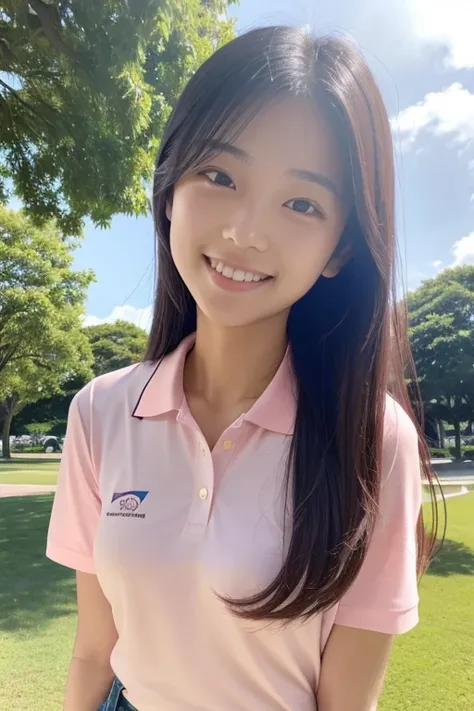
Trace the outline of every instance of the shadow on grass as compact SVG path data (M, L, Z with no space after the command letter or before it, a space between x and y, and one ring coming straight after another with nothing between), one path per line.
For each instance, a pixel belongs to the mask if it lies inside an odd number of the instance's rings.
M60 456L52 457L46 455L42 455L35 458L33 457L27 457L25 454L25 457L17 457L9 459L0 459L0 467L7 467L11 465L18 466L35 466L43 464L58 464L60 461Z
M45 625L53 618L75 613L75 577L74 572L52 562L45 557L46 536L53 498L52 494L35 496L7 498L0 499L0 630L8 631L28 629Z
M427 572L428 574L446 577L453 574L468 575L474 575L474 550L459 542L447 539L444 543L440 552L433 560Z

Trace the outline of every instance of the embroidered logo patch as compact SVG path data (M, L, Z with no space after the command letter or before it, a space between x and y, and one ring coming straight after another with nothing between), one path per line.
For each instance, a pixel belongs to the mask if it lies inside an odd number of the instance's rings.
M145 518L146 514L144 513L136 513L136 511L143 502L149 492L147 491L138 491L134 490L132 491L120 492L114 493L111 502L111 510L107 512L106 516L117 516L126 517Z

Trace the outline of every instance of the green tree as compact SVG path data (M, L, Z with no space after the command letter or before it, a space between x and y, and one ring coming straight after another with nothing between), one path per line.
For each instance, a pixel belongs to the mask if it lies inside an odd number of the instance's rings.
M142 214L148 211L145 184L151 178L154 158L163 128L175 101L189 77L217 46L232 38L233 22L226 19L225 11L231 0L48 0L4 0L0 9L0 90L0 194L5 202L8 183L12 182L28 213L39 222L54 216L64 233L79 234L83 217L89 215L97 225L106 226L114 213Z
M45 393L61 395L64 391L72 372L82 380L88 380L91 375L91 354L88 342L81 339L76 343L71 340L65 349L64 343L54 352L60 366L48 367L44 364L26 359L12 362L3 370L0 385L0 422L2 426L2 455L5 459L10 457L9 437L13 418L21 412L25 406L34 403L43 398ZM52 350L56 347L52 344Z
M148 337L146 331L131 323L120 320L114 323L89 326L83 329L91 345L93 356L93 370L96 377L108 372L129 366L140 361L144 355Z
M433 279L427 280L415 291L409 294L408 299L410 339L421 391L427 411L439 420L446 420L454 426L456 458L461 458L461 423L473 417L472 406L474 395L474 266L463 266L446 270Z
M146 332L133 324L123 321L118 321L111 324L103 324L85 327L83 331L90 345L92 353L92 371L81 378L79 374L73 379L64 384L61 392L29 403L14 420L12 427L16 434L25 432L25 425L32 423L49 423L53 425L53 433L61 433L65 428L65 423L70 402L75 393L84 386L89 379L139 362L143 358L148 337Z
M81 327L84 311L85 296L93 275L90 271L76 272L71 268L76 241L62 236L53 222L46 223L43 228L35 227L22 212L14 212L0 206L0 382L1 424L3 431L4 457L8 452L8 436L13 415L30 400L38 399L44 392L59 391L67 380L78 374L84 377L92 360L90 344Z

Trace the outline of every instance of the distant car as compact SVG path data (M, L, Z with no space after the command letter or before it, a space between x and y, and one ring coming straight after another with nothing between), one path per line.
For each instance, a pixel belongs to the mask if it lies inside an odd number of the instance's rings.
M54 436L45 436L41 438L40 443L45 453L49 454L62 452L62 444L59 438Z

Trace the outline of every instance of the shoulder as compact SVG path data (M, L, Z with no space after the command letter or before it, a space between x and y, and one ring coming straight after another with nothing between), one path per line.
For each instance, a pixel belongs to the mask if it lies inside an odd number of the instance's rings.
M383 430L383 450L384 458L395 459L398 451L407 446L411 448L418 445L418 433L414 422L405 410L391 395L386 394Z
M399 505L403 498L415 496L417 500L421 485L421 474L419 448L419 437L417 429L413 421L403 407L388 394L386 398L383 432L381 480L382 499L384 497L384 492L389 494L391 501Z
M151 362L143 362L110 372L93 379L75 395L71 404L71 410L78 409L83 419L89 419L94 415L101 419L120 409L125 409L131 415L138 399L143 389L153 374L156 368L156 364Z

